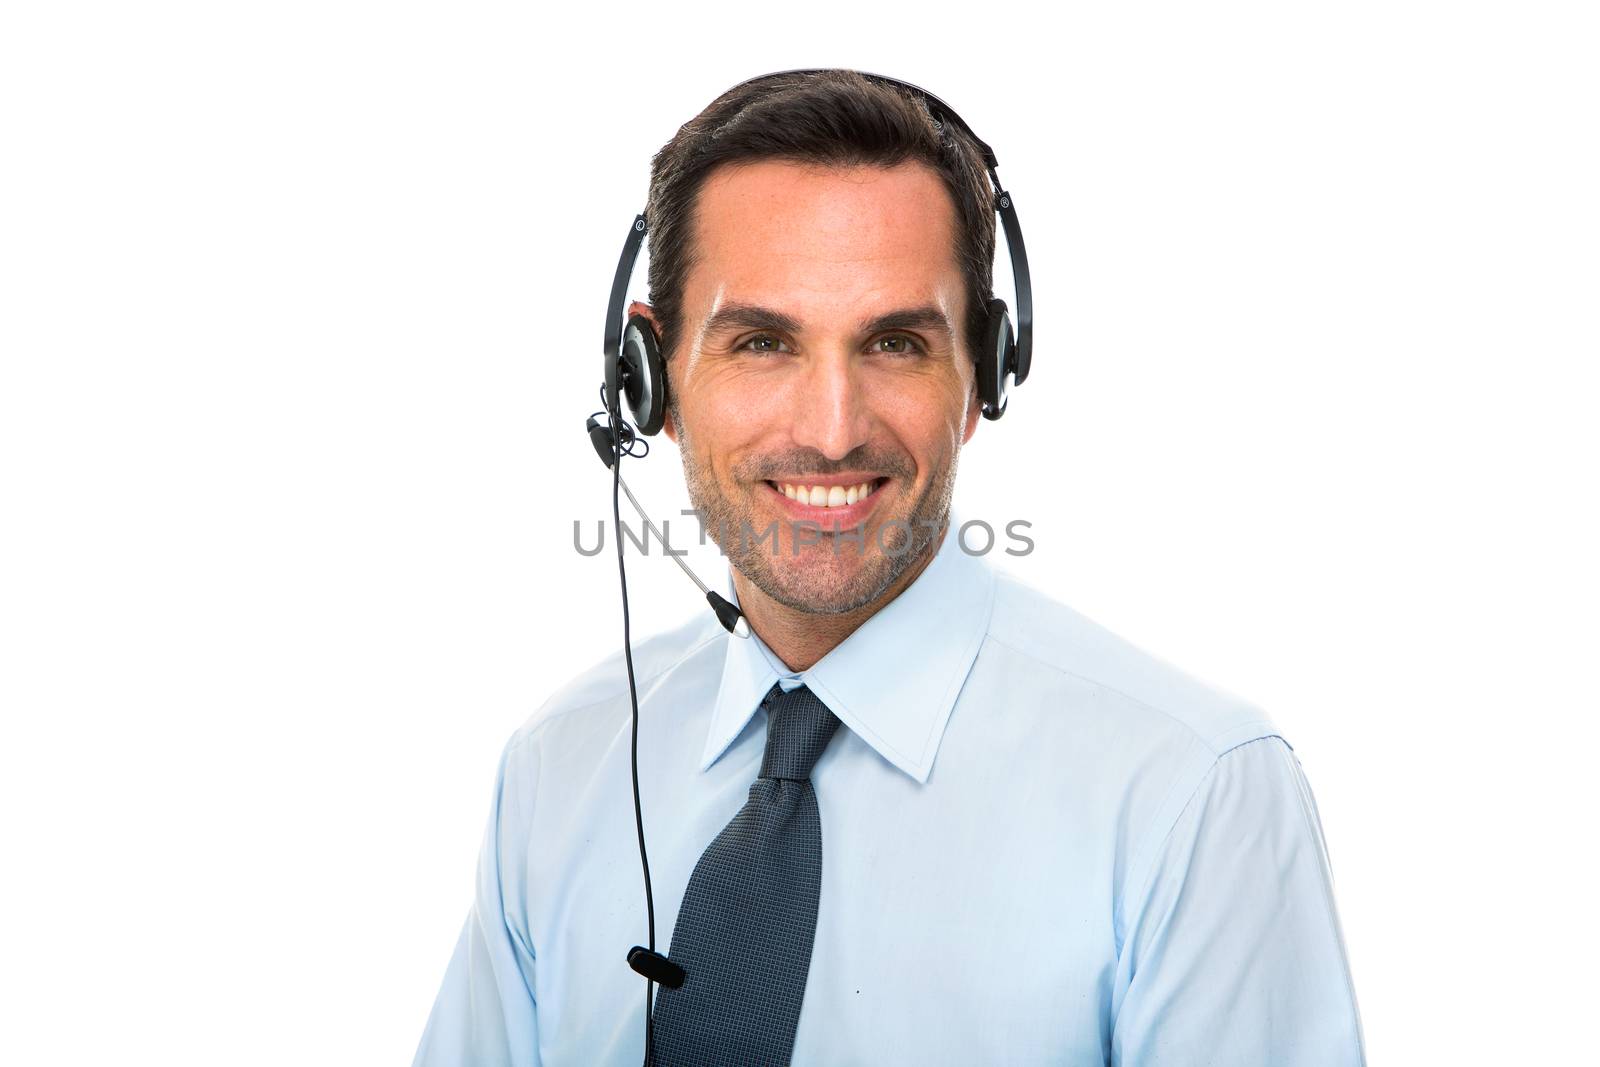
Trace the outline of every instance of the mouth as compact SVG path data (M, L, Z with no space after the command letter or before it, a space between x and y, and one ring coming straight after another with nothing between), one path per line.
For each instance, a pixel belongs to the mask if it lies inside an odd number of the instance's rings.
M825 528L844 528L858 525L874 509L881 495L882 488L891 480L887 477L846 475L839 476L768 480L764 484L779 500L780 510L794 521L804 520L814 522Z

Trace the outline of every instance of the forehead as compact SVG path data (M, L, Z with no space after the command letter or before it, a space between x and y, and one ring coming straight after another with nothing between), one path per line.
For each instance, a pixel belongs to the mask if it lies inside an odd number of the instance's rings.
M955 304L962 288L954 250L955 213L950 194L934 170L917 161L894 166L824 167L780 160L720 167L708 177L697 200L695 216L695 258L685 287L686 311L702 314L713 299L747 301L785 307L805 318L808 304L820 313L848 304L853 317L862 304L896 305L910 301Z

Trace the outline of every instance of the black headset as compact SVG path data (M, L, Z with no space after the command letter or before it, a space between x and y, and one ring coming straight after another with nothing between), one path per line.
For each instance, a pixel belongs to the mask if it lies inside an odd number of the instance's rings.
M644 832L638 773L639 708L632 656L619 492L624 492L649 529L655 530L647 514L620 477L622 457L646 455L649 445L635 435L653 436L663 427L667 407L667 377L659 339L650 320L640 315L629 316L624 326L627 289L648 228L644 212L632 222L614 277L606 323L602 395L605 410L590 416L585 429L599 458L612 471L614 520L623 611L624 654L632 713L631 763L636 824L646 895L648 946L634 945L626 955L629 966L647 980L645 1066L653 1061L653 985L680 988L688 977L682 966L656 950L653 896ZM921 88L887 76L858 71L859 75L913 92L925 101L935 127L943 132L947 119L968 135L980 150L995 191L994 205L1003 226L1012 266L1017 305L1016 334L1005 301L993 297L988 302L983 347L977 355L977 381L982 413L990 421L1002 417L1007 405L1007 375L1018 385L1027 377L1031 361L1032 333L1031 284L1024 244L1012 197L1000 185L995 154L948 105ZM750 631L738 608L707 587L677 555L668 554L702 591L722 624L730 633L746 638ZM821 72L825 68L806 68L765 74L738 84L733 89L777 77ZM621 404L625 399L638 431L622 417Z
M1025 247L1013 199L1000 184L995 153L950 106L920 87L886 76L857 70L859 75L914 92L925 101L936 129L943 131L947 118L969 136L980 151L994 187L994 204L1003 228L1012 268L1017 305L1017 319L1015 335L1007 304L997 296L989 300L982 349L977 355L977 381L983 416L993 421L1003 416L1008 400L1007 374L1015 385L1025 381L1031 365L1032 331L1031 283ZM604 343L604 402L609 413L620 415L619 401L624 397L641 435L654 435L662 428L667 408L667 377L659 339L650 320L640 315L629 316L623 325L628 286L648 227L646 215L640 212L630 227L615 273L607 313ZM805 68L771 73L741 82L734 89L781 76L822 72L824 68Z

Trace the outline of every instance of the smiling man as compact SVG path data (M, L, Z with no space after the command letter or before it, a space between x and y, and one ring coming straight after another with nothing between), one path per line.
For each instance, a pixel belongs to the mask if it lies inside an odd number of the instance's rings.
M1045 1064L1360 1065L1362 1034L1317 809L1293 749L1261 709L1166 664L967 550L950 506L960 450L994 406L977 370L988 333L995 198L975 140L908 87L852 71L790 72L737 85L678 131L651 169L651 302L628 307L656 338L667 374L664 431L679 446L691 501L730 562L728 586L753 634L741 641L706 614L634 648L641 808L649 818L651 902L642 894L630 783L631 690L621 653L577 676L515 733L503 753L472 906L416 1057L418 1065ZM647 985L624 961L653 908L672 933L667 955L683 981Z
M960 446L973 435L979 416L973 361L960 335L967 298L955 257L957 226L950 195L926 163L852 166L768 160L719 167L699 190L695 241L698 267L687 274L682 306L697 328L681 357L668 360L671 409L664 431L680 446L691 501L729 559L739 603L755 632L784 662L798 670L810 667L912 580L931 558L947 521ZM629 311L653 318L650 308L636 303Z

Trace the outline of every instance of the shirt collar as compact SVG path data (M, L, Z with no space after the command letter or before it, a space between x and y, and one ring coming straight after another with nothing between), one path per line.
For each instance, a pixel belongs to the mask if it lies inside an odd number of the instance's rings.
M803 683L848 727L888 761L922 784L926 782L949 717L989 626L996 585L994 572L984 557L967 553L958 543L961 520L952 508L945 536L933 559L908 587L808 670L790 673L754 632L747 640L728 635L723 671L700 766L702 772L714 764L746 727L763 697L780 678ZM730 569L725 584L729 599L737 602Z

